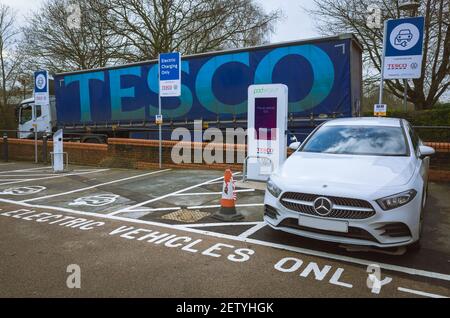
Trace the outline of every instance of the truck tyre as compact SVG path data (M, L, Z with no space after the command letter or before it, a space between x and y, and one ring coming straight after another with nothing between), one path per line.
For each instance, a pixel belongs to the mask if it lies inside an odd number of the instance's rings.
M80 142L85 143L103 144L107 142L103 139L104 138L99 137L89 137L84 139Z

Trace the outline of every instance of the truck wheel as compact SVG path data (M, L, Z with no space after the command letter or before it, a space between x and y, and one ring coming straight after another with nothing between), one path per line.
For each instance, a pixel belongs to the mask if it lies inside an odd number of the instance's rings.
M106 142L103 138L99 137L89 137L85 139L82 139L81 143L88 143L101 144L105 144Z

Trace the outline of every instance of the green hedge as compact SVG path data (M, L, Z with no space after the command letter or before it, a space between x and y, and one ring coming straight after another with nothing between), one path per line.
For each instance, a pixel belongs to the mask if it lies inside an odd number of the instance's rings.
M392 111L388 111L387 117L403 118L409 121L414 126L445 126L450 127L450 107L444 107L439 107L428 110L416 111L410 112ZM429 128L431 127L423 128L417 127L415 130L422 140L426 141L443 142L450 142L450 128ZM373 116L373 113L366 112L364 116Z
M450 126L450 107L442 107L434 108L430 110L415 111L411 112L393 111L388 111L387 117L404 118L410 122L414 126ZM373 116L373 112L368 112L363 115L368 116Z

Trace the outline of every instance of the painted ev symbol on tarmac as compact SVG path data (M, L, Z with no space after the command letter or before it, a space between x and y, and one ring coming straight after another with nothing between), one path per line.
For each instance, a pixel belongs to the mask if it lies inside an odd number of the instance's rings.
M37 193L42 191L46 189L46 187L42 186L25 186L21 187L17 187L4 189L5 190L0 191L0 195L29 195Z
M74 206L79 206L83 205L96 207L101 206L107 205L115 202L119 196L120 195L108 194L99 194L101 195L96 195L83 197L75 199L73 202L69 203L69 205Z

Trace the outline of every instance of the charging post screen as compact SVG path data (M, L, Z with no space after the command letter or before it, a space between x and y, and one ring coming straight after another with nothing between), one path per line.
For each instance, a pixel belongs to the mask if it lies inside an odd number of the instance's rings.
M277 97L264 97L262 98L255 98L255 126L256 136L255 134L257 140L276 140L277 117Z

